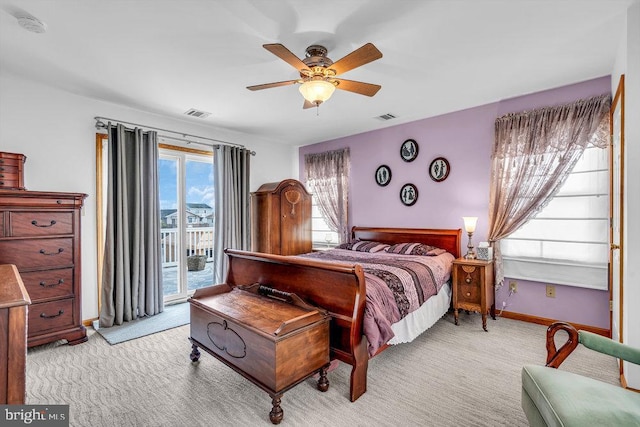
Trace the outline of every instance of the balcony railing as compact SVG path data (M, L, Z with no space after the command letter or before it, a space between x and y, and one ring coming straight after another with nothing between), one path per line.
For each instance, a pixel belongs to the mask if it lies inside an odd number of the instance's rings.
M208 262L212 261L213 253L213 247L214 227L195 227L186 229L186 255L206 255ZM176 266L178 262L178 250L181 245L178 239L178 228L161 228L162 259L162 267Z

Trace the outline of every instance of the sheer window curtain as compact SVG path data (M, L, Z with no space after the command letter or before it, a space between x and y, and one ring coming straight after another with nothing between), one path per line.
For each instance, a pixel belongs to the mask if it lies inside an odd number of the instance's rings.
M499 241L514 232L547 205L564 182L587 146L591 144L605 148L609 140L609 121L610 95L606 94L564 105L506 115L497 119L495 123L495 138L492 153L489 212L489 239L495 249L495 286L501 286L504 278Z
M338 233L341 243L347 242L350 238L348 227L348 195L349 189L350 155L349 148L326 152L305 155L306 181L310 191L316 199L318 206L330 229Z
M163 311L163 290L162 279L157 158L158 160L157 132L144 132L138 128L131 130L120 124L115 125L108 124L108 178L106 228L102 289L102 302L99 321L100 327L108 327L141 317L154 315Z
M250 218L250 194L249 190L250 178L250 161L251 153L248 149L224 145L220 145L216 149L214 156L215 174L215 196L214 261L214 277L215 283L224 283L228 268L228 261L223 249L229 248L245 250L249 250L251 241Z

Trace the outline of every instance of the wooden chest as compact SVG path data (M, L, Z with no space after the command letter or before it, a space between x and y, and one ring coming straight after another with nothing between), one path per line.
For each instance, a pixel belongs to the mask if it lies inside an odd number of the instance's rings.
M23 154L19 154L0 152L0 188L11 189L24 190L24 176L23 165L27 158Z
M0 264L14 264L18 269L28 293L33 303L29 310L28 323L28 343L29 347L63 339L67 340L69 344L77 344L87 340L85 328L82 323L81 313L80 210L86 195L77 193L62 193L7 190L0 189Z
M275 425L282 420L283 412L280 406L280 399L283 393L315 373L321 372L318 388L322 391L327 391L326 369L329 363L329 315L322 310L307 305L294 295L257 285L243 289L222 284L199 289L190 300L192 353L191 357L194 362L198 360L200 355L198 348L203 349L220 360L271 395L273 402L273 407L270 413L270 419Z

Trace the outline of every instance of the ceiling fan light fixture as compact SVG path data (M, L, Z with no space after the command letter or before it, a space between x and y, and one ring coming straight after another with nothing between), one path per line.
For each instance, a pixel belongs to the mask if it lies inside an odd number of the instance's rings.
M310 80L303 83L302 84L299 89L304 98L308 101L316 105L318 105L328 100L336 89L335 85L325 80L317 79L319 80Z

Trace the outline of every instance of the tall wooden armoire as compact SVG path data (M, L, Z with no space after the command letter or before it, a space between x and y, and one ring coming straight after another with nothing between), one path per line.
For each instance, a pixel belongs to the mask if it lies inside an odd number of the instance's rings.
M256 192L251 193L252 239L252 251L284 255L295 255L312 251L312 222L311 218L312 204L312 196L306 190L302 183L292 178L279 182L263 184Z

